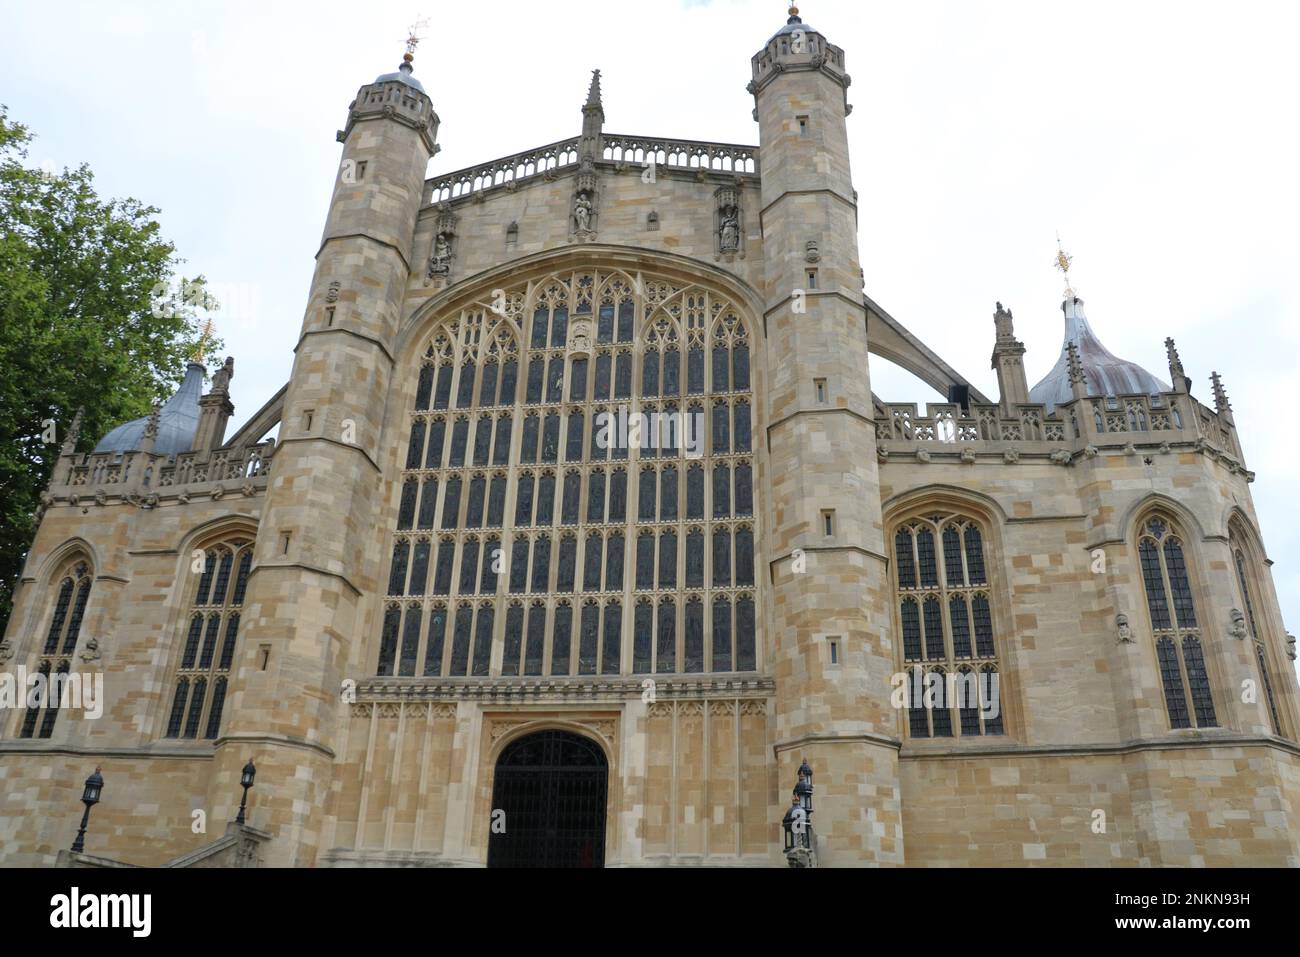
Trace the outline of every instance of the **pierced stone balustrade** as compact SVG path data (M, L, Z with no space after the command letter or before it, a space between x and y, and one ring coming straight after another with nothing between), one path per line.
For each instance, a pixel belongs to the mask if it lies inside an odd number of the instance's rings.
M1211 449L1242 467L1241 451L1233 423L1181 392L1153 396L1129 395L1105 398L1091 397L1062 404L1048 414L1044 405L1018 405L1008 417L999 405L972 404L968 410L950 403L928 403L922 416L916 404L878 403L875 410L878 448L885 459L892 453L1011 453L1061 458L1061 452L1071 455L1089 448L1185 445Z
M65 456L56 471L48 491L56 499L104 495L120 497L157 495L163 497L184 492L189 495L213 493L219 485L224 490L258 493L266 489L276 442L269 440L256 445L186 452L173 456L145 452L105 453Z
M632 163L643 165L652 161L658 166L744 175L759 175L758 147L700 141L607 134L602 137L603 151L602 158L607 161Z

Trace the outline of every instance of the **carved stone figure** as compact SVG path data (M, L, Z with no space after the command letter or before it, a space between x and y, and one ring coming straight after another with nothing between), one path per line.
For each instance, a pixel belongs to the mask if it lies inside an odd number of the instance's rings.
M99 644L96 638L90 637L86 643L85 648L80 656L82 660L87 662L100 660L101 656L99 648Z
M1123 613L1119 613L1116 617L1116 624L1119 643L1133 643L1131 628L1127 615Z
M569 347L571 352L589 354L591 350L591 328L590 323L583 321L577 321L572 324L570 332L570 343Z
M0 666L4 665L14 657L15 653L14 647L12 643L9 639L0 640Z
M724 215L721 226L721 248L723 252L735 252L739 247L739 222L734 212L729 212Z
M1229 634L1233 637L1241 640L1247 637L1248 631L1244 614L1239 609L1233 608L1230 612L1231 625L1229 629Z
M592 205L586 194L582 193L578 195L575 201L574 214L577 231L581 233L590 232L591 226Z
M819 244L817 240L813 239L807 241L806 245L805 258L808 263L816 263L820 261L820 255Z
M1295 635L1287 633L1286 639L1287 637L1288 652L1288 657L1293 661L1297 660L1297 640Z
M449 233L440 232L435 239L433 251L429 261L428 270L428 277L445 276L450 272L451 249Z
M233 378L234 370L234 362L233 357L227 357L223 365L214 373L212 383L212 393L217 394L227 394L230 380Z

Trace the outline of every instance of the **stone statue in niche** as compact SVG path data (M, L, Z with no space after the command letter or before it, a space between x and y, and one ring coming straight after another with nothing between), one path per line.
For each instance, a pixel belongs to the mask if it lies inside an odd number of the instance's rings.
M1133 641L1130 623L1127 615L1123 613L1119 613L1116 617L1116 622L1118 637L1118 643L1132 643Z
M1233 608L1230 612L1231 625L1229 629L1229 634L1233 637L1241 640L1247 637L1248 631L1245 616L1239 609Z
M592 204L587 193L583 192L577 195L574 206L574 215L575 231L579 233L591 233Z
M434 241L432 253L429 260L427 278L443 277L447 276L450 270L451 252L451 235L445 231L438 233Z
M721 251L726 252L735 252L739 247L739 222L733 207L724 211L720 229Z

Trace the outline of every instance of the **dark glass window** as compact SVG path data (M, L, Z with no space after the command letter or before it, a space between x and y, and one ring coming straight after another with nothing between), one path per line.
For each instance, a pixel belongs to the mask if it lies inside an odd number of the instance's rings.
M431 611L424 672L425 676L441 676L442 668L447 617L446 607L436 604Z
M677 565L677 533L667 529L659 537L658 588L663 589L675 588L677 583L676 577Z
M562 525L576 525L579 520L579 507L581 488L581 473L577 471L570 471L565 474L564 479L562 513Z
M594 470L589 477L587 517L587 523L599 524L604 521L605 473L600 470Z
M428 434L428 442L425 461L425 468L432 469L441 467L445 441L446 425L446 419L434 419L430 424Z
M509 590L511 594L521 594L526 591L529 566L529 542L527 538L518 538L513 542L509 573Z
M419 467L426 429L426 424L422 419L413 423L409 442L405 468L412 469Z
M703 602L697 597L692 597L687 601L684 612L684 652L683 670L688 673L698 673L704 671L704 621Z
M712 630L713 637L712 650L712 671L717 672L732 670L732 609L730 601L722 595L714 600Z
M458 476L452 476L447 482L444 498L442 524L442 529L455 529L458 524L462 479Z
M548 526L552 525L554 518L555 488L556 480L554 473L545 473L538 479L538 495L536 505L536 524L540 526Z
M519 480L519 484L516 502L515 526L527 526L531 524L532 518L534 479L532 473L521 473Z
M584 358L576 358L571 362L570 381L570 401L575 402L585 401L586 395L588 360Z
M653 608L649 601L640 601L636 606L634 614L633 655L634 656L633 669L635 673L647 673L651 670L652 658Z
M592 675L596 673L599 635L600 609L594 602L589 602L582 608L579 648L579 674Z
M503 516L505 504L507 479L505 475L497 475L492 478L489 495L489 501L487 523L488 527L500 527L503 522Z
M620 669L621 649L621 603L612 600L604 609L604 628L601 673L607 675L617 675Z
M655 540L653 533L648 531L638 536L637 543L636 576L636 589L653 589Z
M478 577L478 565L479 541L471 538L463 543L461 561L460 576L458 589L460 594L473 594Z
M572 627L572 607L564 602L556 606L552 642L552 658L551 675L567 675L570 671L569 659Z
M562 593L572 593L574 589L577 545L576 538L571 535L566 535L561 539L558 562L556 591Z
M460 417L454 422L452 430L451 448L448 463L450 467L464 466L468 438L469 420L464 417Z
M521 463L536 463L539 434L540 419L535 413L525 416L521 447Z
M473 616L473 607L468 605L463 605L457 609L456 613L450 666L449 671L450 676L466 676L469 665L469 654Z
M624 536L619 533L611 533L606 550L605 590L610 591L622 591L623 585L624 551L625 543Z
M516 603L508 608L506 618L501 675L506 676L515 676L519 674L519 665L523 642L523 634L524 612L522 606Z
M677 482L678 474L675 466L665 466L660 474L661 491L660 500L660 521L674 521L678 518L677 499L678 501Z
M598 532L587 536L585 547L583 584L584 591L600 591L601 585L601 573L603 562L603 541Z
M480 474L473 476L470 482L467 501L466 518L466 528L481 528L483 523L484 501L486 494L486 477Z
M533 543L533 552L530 591L534 593L544 593L548 590L549 578L551 541L549 537L540 537Z
M638 522L651 522L655 521L656 477L654 469L648 468L640 470L638 485Z
M729 531L724 528L714 529L713 538L713 587L729 587L732 583L730 555L731 551L731 540Z
M676 670L676 604L670 599L660 603L658 611L658 624L656 654L656 673L670 673Z

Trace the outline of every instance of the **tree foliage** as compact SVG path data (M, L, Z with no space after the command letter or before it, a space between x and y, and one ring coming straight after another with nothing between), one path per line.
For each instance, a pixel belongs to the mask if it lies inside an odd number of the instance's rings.
M0 106L0 634L10 614L13 590L35 531L33 516L76 410L85 409L78 451L86 451L113 426L147 414L152 400L170 395L201 338L193 325L194 309L159 307L159 290L182 288L174 246L162 238L156 209L132 199L100 199L87 165L55 172L33 168L27 161L32 132L9 119L7 108Z

